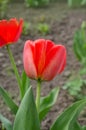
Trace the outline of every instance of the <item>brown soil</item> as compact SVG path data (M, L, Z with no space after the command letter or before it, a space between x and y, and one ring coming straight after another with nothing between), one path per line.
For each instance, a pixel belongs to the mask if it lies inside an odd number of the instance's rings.
M44 38L53 40L55 43L59 43L64 44L67 50L67 63L66 68L63 73L55 78L50 82L45 82L42 87L42 91L41 95L43 96L47 94L53 88L57 86L61 87L60 91L59 96L56 103L45 119L42 123L42 129L45 130L49 130L49 128L52 123L59 114L73 102L73 97L70 96L67 91L62 89L62 87L67 81L73 70L74 71L78 72L78 71L80 67L79 63L76 58L73 52L72 46L73 44L73 37L75 30L79 28L83 20L86 20L86 9L69 9L65 6L67 5L61 5L57 3L49 7L44 9L30 9L28 10L23 4L9 5L8 13L8 17L23 17L25 21L26 20L32 23L30 28L32 27L28 36L26 36L22 35L21 38L17 44L13 45L11 45L11 48L14 56L20 73L23 69L22 56L23 48L24 44L27 39L31 39L33 40L39 38ZM0 85L4 87L10 94L14 100L18 103L19 101L19 95L18 86L16 82L16 80L13 74L13 73L9 60L7 52L5 47L1 48L0 49ZM44 36L43 36L35 30L35 27L38 22L40 22L41 18L42 18L44 17L45 22L47 22L50 26L51 31L50 32L48 35ZM13 121L13 117L11 112L10 112L4 103L1 97L0 98L0 113L1 113L8 118ZM34 89L35 89L36 85L36 81L31 80L31 83ZM83 121L83 117L80 118L80 119L83 124L86 124L86 117ZM10 8L14 10L12 10L10 12Z

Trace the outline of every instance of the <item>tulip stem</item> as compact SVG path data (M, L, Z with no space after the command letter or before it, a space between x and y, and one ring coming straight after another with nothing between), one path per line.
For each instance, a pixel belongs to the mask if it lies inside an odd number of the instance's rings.
M36 100L36 105L38 113L39 113L40 107L40 98L41 86L41 81L39 79L37 82L37 87Z
M14 70L15 75L19 86L20 91L20 95L22 99L22 86L20 76L18 72L18 70L15 63L14 58L13 56L10 48L8 44L7 47L6 45L7 49L11 63Z

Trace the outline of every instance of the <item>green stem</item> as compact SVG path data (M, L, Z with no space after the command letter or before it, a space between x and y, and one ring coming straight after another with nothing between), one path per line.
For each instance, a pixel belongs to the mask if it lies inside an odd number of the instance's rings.
M3 124L2 123L2 128L0 129L5 130L5 128Z
M40 107L40 98L41 86L41 81L38 80L37 83L37 87L36 100L36 105L38 113L39 113Z
M20 76L18 72L18 70L15 63L14 58L10 49L9 45L5 46L7 47L7 49L11 63L14 70L15 75L19 86L20 91L20 95L22 99L22 86Z

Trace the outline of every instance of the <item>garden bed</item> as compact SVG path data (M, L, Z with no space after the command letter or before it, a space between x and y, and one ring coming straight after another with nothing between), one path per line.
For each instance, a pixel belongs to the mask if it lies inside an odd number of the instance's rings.
M72 96L71 97L67 91L62 89L62 86L66 83L68 79L71 75L74 70L77 73L80 67L80 65L75 56L73 50L72 46L73 44L73 37L75 30L79 28L83 20L86 20L86 9L69 9L63 4L61 5L57 3L47 8L43 9L32 9L25 8L25 5L21 4L17 4L9 5L8 13L8 17L11 18L12 17L16 17L18 18L23 17L25 21L31 23L30 26L30 31L28 35L22 35L21 38L17 44L11 46L15 59L17 63L17 67L18 67L20 74L23 69L22 56L23 49L25 41L25 40L32 39L32 40L40 38L44 38L52 40L56 43L59 43L64 44L67 50L67 63L66 68L63 73L50 82L45 82L42 87L42 92L41 94L42 96L47 94L51 89L57 86L59 86L60 87L60 91L59 96L56 103L49 113L48 115L42 123L42 130L49 130L49 128L53 121L55 120L57 114L58 117L59 115L59 114L73 102L74 102L74 98ZM5 48L0 48L0 85L4 87L7 91L11 93L12 98L19 104L19 93L17 85L16 80L13 75L13 73L8 57L7 53ZM36 28L37 24L42 20L40 19L44 19L45 22L50 26L50 30L48 34L43 36L43 35L36 30ZM0 113L1 113L8 118L13 121L14 118L11 113L5 105L1 97L0 98ZM79 120L82 124L86 124L86 119L85 115L82 114ZM31 80L31 83L33 87L34 93L35 93L36 82L33 80Z

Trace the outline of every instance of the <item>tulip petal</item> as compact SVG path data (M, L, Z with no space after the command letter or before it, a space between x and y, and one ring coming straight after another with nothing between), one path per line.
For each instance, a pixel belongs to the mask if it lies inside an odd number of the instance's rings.
M27 75L31 78L36 79L37 75L36 68L34 62L34 46L32 41L28 40L29 41L26 41L24 48L23 56L24 68Z
M20 20L19 24L18 21L15 19L10 19L12 20L8 21L7 26L7 39L6 37L7 41L8 42L10 43L12 41L14 41L14 42L18 40L19 37L22 30L22 26L23 20ZM9 41L9 40L10 40L10 41Z
M20 36L21 32L22 32L23 20L24 19L20 19L19 25L17 30L16 35L14 41L16 42Z
M6 36L7 42L11 43L9 42L14 41L14 37L15 38L18 26L18 24L15 19L11 19L8 23L7 21L7 34ZM10 40L11 41L9 41L9 40Z
M6 43L5 36L6 36L7 24L6 26L7 22L6 20L2 20L1 22L0 20L0 47L4 46Z
M66 58L66 51L64 47L65 46L59 45L55 45L49 52L46 57L46 61L44 69L41 78L42 76L43 80L50 80L54 78L54 75L55 77L57 73L58 74L64 69Z
M55 44L51 41L50 40L46 40L46 47L47 45L46 50L46 56L48 54Z
M43 69L45 64L46 54L46 46L45 42L47 42L43 39L38 39L40 40L37 40L34 42L35 46L35 52L34 56L35 54L35 59L34 60L37 71L37 74L39 78L40 76L40 75Z

